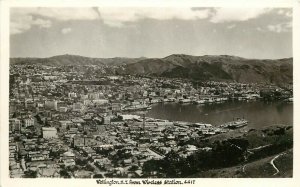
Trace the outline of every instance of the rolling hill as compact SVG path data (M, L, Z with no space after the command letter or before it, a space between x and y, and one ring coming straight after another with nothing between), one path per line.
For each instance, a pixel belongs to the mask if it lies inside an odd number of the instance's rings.
M268 83L281 84L292 83L293 79L293 62L292 58L273 60L269 60L247 59L234 56L223 55L217 56L194 56L178 54L173 55L160 59L146 59L133 63L125 65L118 73L147 75L177 78L184 78L196 80L228 80L246 83Z
M174 78L182 78L196 80L225 80L246 83L273 83L278 85L285 84L291 84L293 81L293 59L289 58L272 60L268 59L249 59L233 56L224 55L214 56L210 55L200 56L194 56L182 54L174 54L163 58L124 58L120 57L112 58L92 58L74 55L62 55L45 58L11 58L10 61L11 65L30 64L40 64L52 66L65 65L76 65L80 66L84 65L113 66L118 66L116 73L121 74L156 76Z
M125 58L121 57L111 58L93 58L76 55L72 55L67 54L63 55L60 55L47 58L12 58L10 59L10 63L11 65L34 64L41 64L50 66L54 66L65 65L65 66L72 65L79 65L77 66L86 65L123 65L137 62L138 61L144 59L142 58Z

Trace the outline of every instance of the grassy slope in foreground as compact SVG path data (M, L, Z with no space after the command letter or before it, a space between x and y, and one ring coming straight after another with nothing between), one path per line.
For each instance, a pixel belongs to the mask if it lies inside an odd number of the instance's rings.
M214 137L208 138L209 142L227 140L225 139L236 137L234 138L242 137L248 140L249 144L248 150L251 150L253 157L250 156L248 161L243 162L235 166L231 167L217 169L213 169L196 173L190 177L197 178L229 178L233 177L256 178L285 177L293 177L293 149L289 146L283 147L279 145L289 145L293 140L293 128L290 126L280 126L278 125L260 129L253 129L245 133L237 132L234 136L234 134L229 135L229 137L223 136L218 137Z
M249 163L227 168L217 169L207 171L198 173L191 176L193 178L274 178L293 177L293 150L291 149L282 153L285 153L274 161L274 165L278 168L279 171L276 175L276 171L270 163L273 158L281 153L264 158L259 160L255 161Z

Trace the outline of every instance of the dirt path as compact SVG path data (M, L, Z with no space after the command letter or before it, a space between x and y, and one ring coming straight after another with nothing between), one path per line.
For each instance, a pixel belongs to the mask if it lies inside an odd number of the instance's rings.
M245 171L246 163L242 168L242 172L245 173Z
M270 163L276 171L273 175L276 175L280 172L278 168L275 166L274 161L279 157L287 153L282 153L277 155L270 161Z
M251 149L247 149L250 151L258 150L272 145L273 144L268 144L266 145L265 145L253 148Z

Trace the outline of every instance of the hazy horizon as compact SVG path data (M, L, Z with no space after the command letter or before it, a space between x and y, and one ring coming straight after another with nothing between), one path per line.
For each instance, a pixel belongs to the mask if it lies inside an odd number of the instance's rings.
M249 59L266 60L286 59L293 58L293 56L288 57L276 58L249 58L240 56L232 55L221 54L219 55L208 55L210 54L204 55L194 55L179 53L175 53L177 54L171 54L166 56L160 57L147 57L143 56L137 57L127 57L123 56L107 57L100 57L88 56L73 54L60 54L51 56L39 57L34 56L20 57L9 57L12 58L48 58L60 56L67 56L65 55L74 56L79 56L88 58L103 59L121 58L136 59L143 58L147 59L156 58L164 58L173 55L181 55L194 56L198 57L207 56L229 56L242 58Z

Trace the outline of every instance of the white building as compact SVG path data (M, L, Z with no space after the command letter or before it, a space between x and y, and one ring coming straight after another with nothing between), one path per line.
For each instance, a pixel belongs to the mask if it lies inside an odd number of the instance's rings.
M102 105L110 102L108 101L110 100L102 99L97 99L99 100L94 100L93 102L98 105Z
M88 99L92 100L96 100L99 99L100 95L99 93L89 93L88 95Z
M27 118L29 119L24 119L24 123L25 127L33 126L34 124L34 119L32 118Z
M74 123L71 121L59 121L60 123L60 127L61 125L62 129L66 129L68 125L69 126L70 126Z
M43 134L43 138L47 139L58 138L57 133L57 129L53 127L43 127L42 130Z
M69 92L71 93L68 93L68 97L71 98L76 98L77 97L77 93L73 92Z

